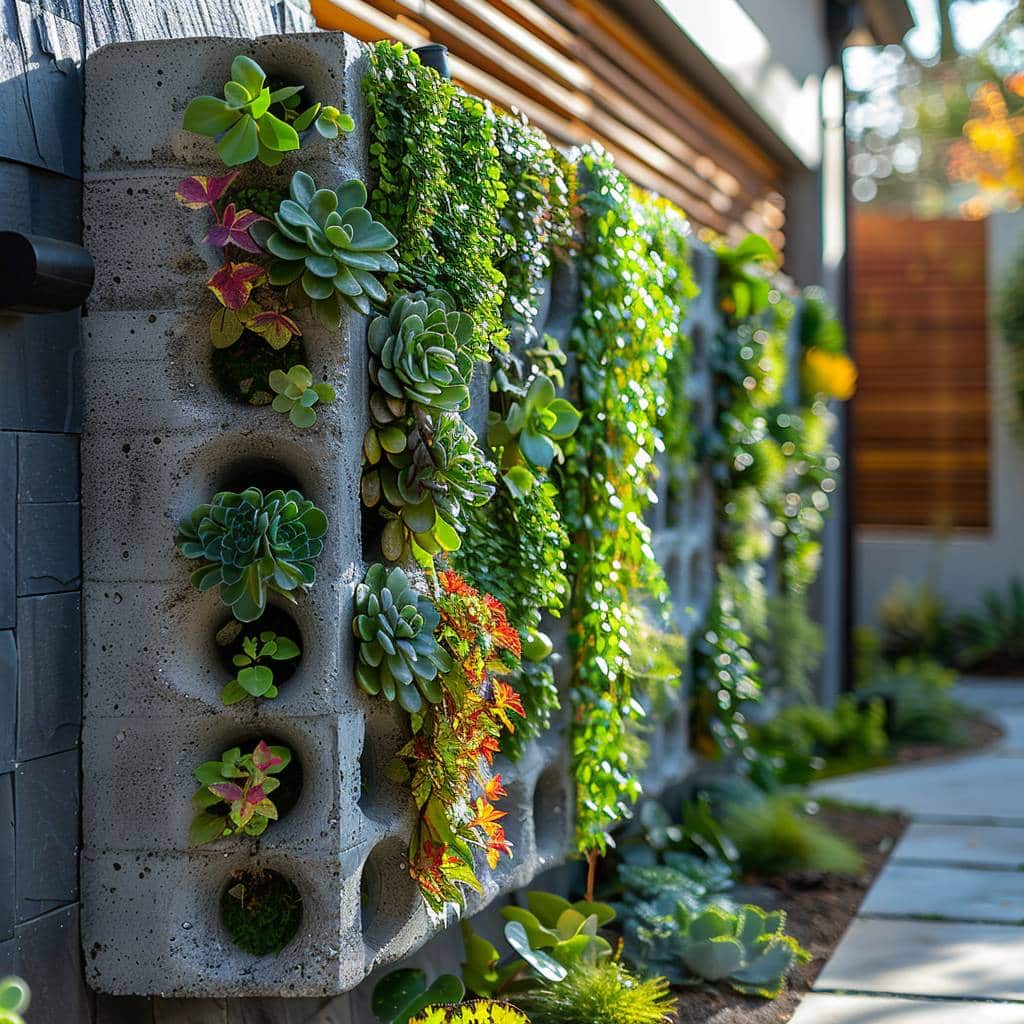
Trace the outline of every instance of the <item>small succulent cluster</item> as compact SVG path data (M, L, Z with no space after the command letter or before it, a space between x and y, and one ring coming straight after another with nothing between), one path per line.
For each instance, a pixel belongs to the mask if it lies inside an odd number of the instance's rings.
M306 366L299 364L290 368L287 372L280 370L272 370L268 377L268 382L275 395L272 404L274 411L287 415L292 425L300 429L311 427L317 422L317 414L314 407L318 404L330 404L336 399L336 393L332 386L324 382L315 383L311 372Z
M270 796L281 784L274 776L283 771L291 761L291 752L285 747L271 746L261 739L251 753L244 754L238 746L225 751L219 761L204 762L195 772L201 786L192 799L196 813L190 829L190 843L195 847L222 837L240 834L260 836L272 820L278 820L278 810Z
M242 652L233 656L232 661L238 671L235 677L224 686L221 693L222 702L229 706L240 702L248 697L271 699L279 696L273 670L266 662L279 662L293 660L301 655L300 649L294 641L271 630L263 630L258 636L245 636L242 641Z
M672 982L683 985L724 982L743 994L774 998L782 991L787 974L796 963L809 961L810 957L795 939L784 932L786 916L783 911L769 912L748 904L733 912L713 905L695 912L682 903L677 903L674 914L660 919L650 927L637 929L636 939L648 969L662 973Z
M473 320L469 315L454 310L452 298L442 291L426 294L422 292L402 293L394 298L387 314L377 316L369 326L368 343L371 354L370 379L390 398L407 400L434 412L458 412L469 407L469 383L473 366L468 350L473 332Z
M440 621L439 613L428 597L416 591L403 570L397 566L389 571L379 562L370 568L355 594L356 615L353 621L353 631L359 642L356 678L362 688L371 695L382 694L389 701L397 700L410 713L421 711L424 701L435 704L441 701L442 689L437 675L452 671L452 659L438 644L434 635Z
M295 284L312 304L315 313L326 325L336 327L340 322L343 302L366 315L372 311L372 303L384 303L387 298L386 290L374 274L396 271L397 265L388 251L396 245L396 238L366 209L367 193L364 184L357 179L349 179L336 190L317 188L313 178L302 170L292 176L289 188L289 198L282 200L271 222L261 221L253 227L253 237L274 259L268 270L269 284L279 287Z
M458 549L463 525L461 513L463 505L481 505L493 495L494 468L479 448L475 434L458 414L447 413L431 418L417 408L404 422L401 439L384 435L376 445L369 435L363 447L370 465L362 479L362 498L368 508L379 508L386 523L381 537L382 553L389 561L398 561L407 549L407 536L411 534L418 547L431 554Z
M544 374L537 374L531 381L522 399L513 402L505 416L495 412L489 414L488 443L501 451L501 466L506 484L517 497L529 491L536 481L535 471L548 471L557 456L562 456L559 442L570 437L579 425L581 417L577 409L566 399L557 397L554 381Z
M215 495L212 503L200 505L180 524L181 552L187 557L205 562L191 575L192 584L202 592L219 586L220 597L240 622L253 622L265 611L268 592L274 592L294 602L295 592L307 589L316 580L314 563L321 553L328 520L323 512L297 491L274 490L265 495L256 487L240 492L223 491Z
M237 55L231 64L231 79L223 86L223 99L213 96L202 96L192 100L186 109L182 127L190 132L217 139L217 151L226 165L237 166L257 159L266 166L275 166L283 160L285 153L297 150L301 147L300 134L314 127L324 138L336 138L340 132L351 130L355 126L351 118L334 107L316 103L299 112L301 86L285 86L272 91L266 84L266 73L256 61L244 55Z

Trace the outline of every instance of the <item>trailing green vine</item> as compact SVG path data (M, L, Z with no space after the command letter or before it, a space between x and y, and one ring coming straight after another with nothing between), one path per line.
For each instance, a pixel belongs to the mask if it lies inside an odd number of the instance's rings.
M504 350L507 331L500 318L505 280L495 265L505 247L498 217L507 200L495 138L495 116L489 104L470 95L421 64L417 54L398 43L379 42L370 50L370 67L362 82L370 117L370 157L377 181L371 198L374 209L398 240L395 255L399 265L389 286L444 291L474 320L472 360L486 360L491 350Z
M655 247L657 220L666 208L639 197L602 148L586 147L580 161L584 229L579 261L581 304L569 345L577 361L581 425L569 447L562 479L564 516L572 539L570 566L574 582L570 644L573 660L573 756L577 792L577 848L589 857L605 852L612 827L627 815L641 792L635 727L644 714L636 692L639 676L630 643L667 622L669 590L651 547L651 535L644 518L651 503L655 456L664 448L659 425L667 410L668 374L689 290L665 274L666 256Z

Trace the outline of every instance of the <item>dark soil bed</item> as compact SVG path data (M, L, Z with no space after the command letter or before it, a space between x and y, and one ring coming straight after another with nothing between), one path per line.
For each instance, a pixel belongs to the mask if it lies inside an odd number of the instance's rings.
M975 716L964 722L967 733L966 742L955 747L937 743L920 743L904 745L898 749L893 759L894 763L903 764L948 757L960 757L983 749L995 743L1002 735L1002 729L982 717Z
M743 996L730 990L715 991L689 990L682 993L679 1003L679 1024L773 1024L790 1020L803 996L827 961L906 824L905 819L898 815L827 806L821 809L818 820L845 837L858 849L864 860L864 874L859 878L802 872L767 878L750 878L745 881L761 886L767 886L777 894L777 905L788 913L788 929L813 956L812 962L797 968L791 975L788 987L774 1002Z

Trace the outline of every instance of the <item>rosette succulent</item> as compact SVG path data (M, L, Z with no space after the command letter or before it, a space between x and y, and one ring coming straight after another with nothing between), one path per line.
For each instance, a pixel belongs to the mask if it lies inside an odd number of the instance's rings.
M456 414L442 414L435 421L420 413L413 417L400 451L381 450L378 464L364 475L362 489L364 503L371 508L383 503L385 517L391 520L385 528L382 543L386 558L397 560L404 545L403 528L413 534L419 546L431 552L456 550L460 544L459 534L465 528L461 520L461 506L483 504L493 495L494 469L478 446L475 432Z
M272 370L268 377L268 382L275 395L272 404L274 411L288 414L291 424L298 428L312 427L316 423L317 415L314 408L318 403L331 404L336 398L335 389L325 382L314 383L311 371L301 364L293 366L286 372L279 370Z
M219 585L221 598L239 621L250 622L259 618L265 609L268 591L273 591L294 602L294 591L307 589L315 580L314 560L322 553L327 524L325 513L296 491L274 490L265 495L257 488L250 488L240 493L226 491L217 493L211 503L200 505L180 524L181 552L188 558L204 560L204 564L191 575L191 582L202 592Z
M452 671L452 662L449 656L437 643L434 634L441 618L430 598L416 591L400 566L389 570L378 562L370 568L355 594L356 613L352 629L359 642L355 677L363 690L372 695L383 694L388 701L396 700L410 713L420 711L424 702L439 703L443 692L437 675Z
M282 200L271 222L260 222L252 226L251 236L276 259L270 264L268 278L271 285L284 286L296 283L310 300L317 316L330 327L340 324L342 301L361 312L369 315L373 304L386 302L387 293L374 274L398 270L396 262L387 252L396 245L396 239L366 208L367 190L359 179L349 179L337 190L317 189L313 177L298 170L290 181L289 198Z
M466 409L469 404L469 383L474 363L468 349L474 325L470 315L452 310L453 301L443 290L427 294L420 292L399 294L393 301L388 314L377 316L369 327L368 344L372 355L370 377L389 397L409 400L432 410L454 412Z
M200 845L222 837L241 833L252 836L262 835L270 822L278 819L278 809L269 797L280 785L279 779L271 777L283 771L291 761L291 753L286 747L271 746L261 739L251 753L243 754L239 746L224 752L220 761L204 762L196 771L196 778L202 784L192 799L196 813L190 829L190 845Z

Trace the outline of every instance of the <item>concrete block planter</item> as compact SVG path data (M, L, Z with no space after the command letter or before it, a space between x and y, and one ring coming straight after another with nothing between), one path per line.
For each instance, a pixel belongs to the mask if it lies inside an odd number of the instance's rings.
M309 97L336 104L355 116L357 129L337 141L310 143L276 168L247 165L245 184L282 185L301 167L323 187L366 175L367 144L360 91L363 61L359 44L338 33L257 39L196 39L111 45L93 54L86 68L84 241L96 261L96 283L84 324L85 423L82 443L84 674L82 928L88 979L96 990L115 994L197 996L325 995L351 990L373 969L402 959L437 932L407 868L408 842L415 813L407 789L387 781L383 768L408 736L408 715L362 693L353 679L352 594L364 571L359 490L362 439L367 427L366 317L347 311L337 331L301 315L306 364L338 394L310 430L298 430L273 409L233 403L220 392L211 374L208 323L213 305L204 283L217 264L201 243L203 224L173 199L176 184L187 175L219 175L224 170L212 141L181 130L181 116L192 97L218 91L235 54L249 54L273 75L305 85ZM324 511L330 521L314 587L290 606L272 594L269 605L286 613L300 640L301 659L276 699L223 706L218 695L229 676L215 638L232 614L213 591L201 594L188 583L192 565L174 547L178 521L220 490L295 488ZM564 731L568 708L518 762L499 765L508 794L506 827L516 858L483 875L484 892L469 899L471 913L563 861L572 844L575 795ZM302 787L290 811L259 837L229 836L195 849L187 846L195 768L232 746L264 739L290 748ZM683 504L656 524L656 545L667 566L682 629L702 621L712 582L713 503L707 480L696 480ZM221 922L220 907L239 871L276 871L296 887L303 901L299 930L277 956L257 956L233 946ZM654 730L649 788L656 793L687 772L685 692ZM541 313L552 333L564 336L572 319L575 284L564 274ZM706 296L691 313L692 329L708 338L714 329L712 262L698 253ZM710 416L707 344L697 346L694 379L698 415ZM474 377L476 429L485 425L487 375Z

